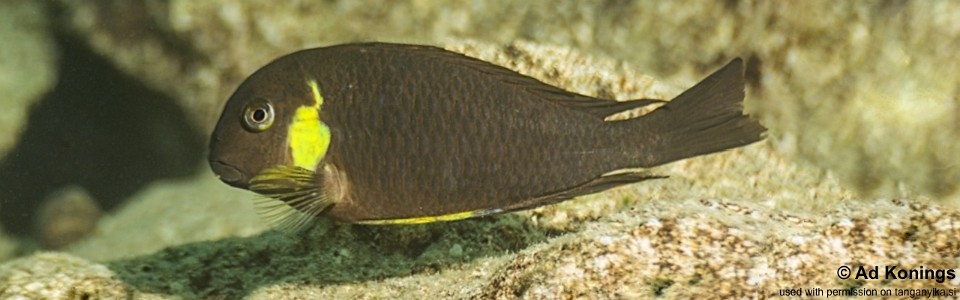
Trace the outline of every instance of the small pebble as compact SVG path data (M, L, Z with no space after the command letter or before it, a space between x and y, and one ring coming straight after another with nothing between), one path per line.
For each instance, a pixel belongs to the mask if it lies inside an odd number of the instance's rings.
M35 230L37 239L44 248L51 249L59 249L84 238L95 230L98 222L102 215L101 209L97 203L81 186L68 186L49 195L41 205L35 220Z

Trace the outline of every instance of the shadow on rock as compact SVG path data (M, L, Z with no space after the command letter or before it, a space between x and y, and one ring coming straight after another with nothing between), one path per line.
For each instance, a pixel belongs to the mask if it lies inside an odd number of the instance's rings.
M174 295L186 298L213 298L238 299L260 288L281 284L323 286L437 272L478 258L494 256L523 249L530 245L544 241L559 232L546 232L531 223L528 218L515 215L506 215L461 221L408 226L371 226L336 224L329 221L320 221L310 228L298 233L270 231L249 238L235 238L170 247L155 254L106 263L123 281L142 292Z

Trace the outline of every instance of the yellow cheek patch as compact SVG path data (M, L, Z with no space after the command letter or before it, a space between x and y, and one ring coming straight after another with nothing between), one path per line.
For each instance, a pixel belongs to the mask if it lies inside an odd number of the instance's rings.
M294 161L294 165L309 170L315 171L318 162L323 159L330 144L331 136L329 128L321 121L319 115L324 100L317 82L311 78L307 83L314 101L313 105L307 105L299 107L294 113L293 120L288 129L288 144Z

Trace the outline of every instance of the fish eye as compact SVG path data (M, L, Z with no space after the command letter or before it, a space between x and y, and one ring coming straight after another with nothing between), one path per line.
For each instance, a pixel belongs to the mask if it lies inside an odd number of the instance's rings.
M242 124L248 131L255 132L261 132L266 130L272 125L274 118L274 110L271 104L265 99L261 98L257 98L246 105L243 111L242 118Z

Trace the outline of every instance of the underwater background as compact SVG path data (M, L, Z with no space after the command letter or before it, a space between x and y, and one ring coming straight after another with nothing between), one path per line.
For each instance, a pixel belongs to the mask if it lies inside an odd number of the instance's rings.
M1 90L0 131L0 298L94 299L99 298L167 299L462 298L689 298L774 297L783 288L816 287L827 289L958 289L960 280L870 280L837 278L837 267L898 265L902 268L957 269L960 262L960 63L960 1L499 1L139 1L1 0L0 11L0 77ZM502 65L574 92L617 99L671 98L736 56L747 61L747 110L770 129L765 141L739 149L673 163L651 170L670 178L644 182L529 211L463 221L410 226L357 226L319 220L309 230L293 235L271 231L253 210L254 194L219 183L205 162L207 139L227 97L245 77L274 58L299 49L358 41L382 41L438 45Z

